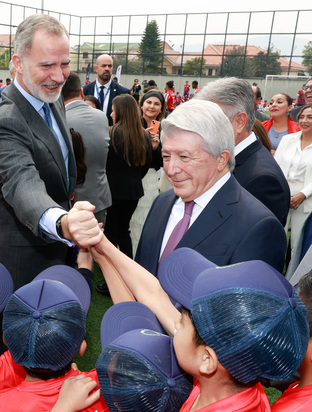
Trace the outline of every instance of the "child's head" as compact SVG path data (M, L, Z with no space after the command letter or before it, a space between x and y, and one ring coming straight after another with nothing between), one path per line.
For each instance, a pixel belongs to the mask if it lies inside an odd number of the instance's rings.
M79 351L86 333L86 311L75 293L65 284L55 280L41 279L32 282L19 289L10 297L3 314L3 332L5 341L15 362L23 366L29 375L42 379L49 379L64 375L70 368L71 363L74 357ZM76 272L77 284L84 284L79 281L80 273ZM65 283L68 279L65 272Z
M102 394L108 407L111 412L134 410L150 412L179 410L183 403L187 399L192 388L192 379L178 365L174 352L172 338L164 334L162 328L154 314L145 306L137 302L126 302L112 306L104 315L101 327L101 340L103 351L97 361L96 366Z
M261 261L251 261L224 267L212 267L211 262L206 261L208 269L202 270L204 258L191 249L182 248L176 250L167 257L160 266L158 276L163 287L170 296L190 311L190 317L182 315L182 320L174 339L175 350L180 364L186 371L190 372L184 361L183 353L191 355L192 343L194 348L195 329L206 346L212 348L222 366L239 382L247 384L260 378L275 379L288 379L299 367L306 351L309 337L309 328L306 315L306 310L295 290L285 278L269 265Z

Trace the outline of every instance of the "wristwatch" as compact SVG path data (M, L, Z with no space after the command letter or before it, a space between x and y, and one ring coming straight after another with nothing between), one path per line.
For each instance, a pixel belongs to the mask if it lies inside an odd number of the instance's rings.
M56 224L56 231L59 237L63 238L64 240L65 238L63 232L61 222L61 218L66 214L63 214L57 219Z

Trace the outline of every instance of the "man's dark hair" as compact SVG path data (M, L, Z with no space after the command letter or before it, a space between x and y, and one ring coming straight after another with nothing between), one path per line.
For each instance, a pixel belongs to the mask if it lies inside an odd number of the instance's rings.
M70 72L70 74L68 78L63 87L62 92L65 101L80 96L81 88L81 81L78 75L79 74L73 73L75 72Z
M262 98L261 93L261 91L259 87L257 85L256 90L256 96L257 100L258 98Z
M170 88L168 89L171 89L173 88L173 81L169 81L165 84Z

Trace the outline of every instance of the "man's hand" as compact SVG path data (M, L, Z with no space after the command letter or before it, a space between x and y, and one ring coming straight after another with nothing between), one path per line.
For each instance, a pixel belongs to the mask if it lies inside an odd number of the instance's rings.
M60 391L58 400L54 407L52 408L51 412L74 412L84 410L90 406L95 402L99 400L100 396L100 388L91 394L89 393L96 389L97 389L97 383L90 378L82 374L77 376L68 378L64 382Z
M102 225L101 223L99 224L94 215L93 212L95 208L92 204L86 201L81 202L76 202L73 207L68 214L62 216L61 222L63 233L65 238L69 240L73 240L80 248L88 248L95 245L101 241L103 234L101 229Z

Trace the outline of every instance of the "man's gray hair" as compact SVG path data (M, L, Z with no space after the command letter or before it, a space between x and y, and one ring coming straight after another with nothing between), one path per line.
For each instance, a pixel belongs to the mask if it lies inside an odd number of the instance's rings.
M232 126L230 122L218 105L214 103L193 98L193 99L178 106L167 118L162 121L161 126L162 129L161 134L163 140L164 135L169 138L172 131L180 130L194 132L201 136L203 140L203 149L209 153L212 157L216 158L222 154L223 150L228 150L231 156L228 165L231 172L234 168L235 164L234 151L234 134Z
M245 80L233 77L229 77L210 82L197 93L196 93L194 98L210 101L222 105L222 109L229 119L232 122L238 113L243 112L247 114L247 128L248 132L251 132L255 121L255 101L253 91L251 85Z
M37 30L42 30L50 34L60 36L64 34L68 37L68 33L64 26L56 19L54 17L44 14L36 14L28 17L22 22L19 25L16 32L14 44L15 53L23 57L27 54L30 49L31 49L34 35Z

